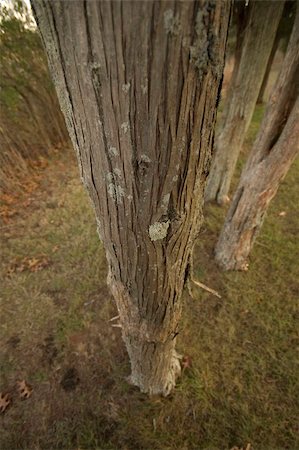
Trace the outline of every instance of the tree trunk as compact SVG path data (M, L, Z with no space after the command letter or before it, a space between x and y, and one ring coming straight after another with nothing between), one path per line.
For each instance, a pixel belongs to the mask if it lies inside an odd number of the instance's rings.
M261 87L259 93L259 95L257 101L258 104L262 104L264 100L265 91L268 83L269 75L270 74L274 58L276 54L280 40L280 35L277 33L275 38L271 52L269 58Z
M236 269L241 270L247 269L247 259L257 235L262 225L264 217L271 199L275 196L280 183L286 174L299 149L299 37L299 9L297 4L297 12L294 25L281 72L271 95L261 127L248 160L241 176L240 182L235 194L215 250L216 260L223 269L228 270Z
M242 52L237 74L234 80L234 84L230 90L230 96L226 100L229 104L224 126L217 138L216 150L207 184L205 195L205 201L216 201L221 205L229 200L228 195L231 181L242 145L252 117L263 78L283 8L283 2L253 1L249 3L249 15L247 25L243 39Z
M105 248L109 269L108 281L118 308L122 333L130 357L132 372L130 381L144 392L168 394L174 385L180 366L175 349L175 345L182 305L181 296L188 270L193 247L201 222L204 184L209 168L218 92L223 70L225 46L230 10L230 1L200 1L184 2L170 1L118 2L98 1L54 2L32 0L33 7L46 49L61 106L73 144L77 151L81 175L94 206L99 232Z
M231 77L226 94L226 98L231 98L233 91L235 87L235 81L238 74L239 67L241 59L243 43L246 28L248 23L249 15L248 9L245 5L245 1L236 1L233 6L233 20L236 24L236 41L234 51L234 62L233 69ZM229 108L230 102L225 101L223 110L221 114L221 128L224 128L227 118L229 114Z

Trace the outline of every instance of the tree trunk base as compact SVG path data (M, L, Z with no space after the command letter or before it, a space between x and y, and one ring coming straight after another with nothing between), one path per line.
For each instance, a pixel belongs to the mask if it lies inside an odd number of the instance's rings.
M171 393L175 386L177 380L181 374L181 365L180 361L182 357L173 348L172 354L169 361L165 360L163 356L158 363L160 367L156 367L154 372L150 373L146 372L144 375L140 369L134 368L131 361L132 373L127 379L129 383L139 388L141 392L150 395L161 395L166 398ZM163 373L163 377L159 377L161 366L164 366ZM166 362L170 362L169 363L166 368ZM151 365L154 369L154 364Z
M176 342L175 333L180 314L178 312L175 322L170 322L163 320L158 325L143 316L127 290L121 282L115 280L111 266L107 278L107 283L110 288L117 305L119 315L119 319L122 330L122 336L127 349L131 365L131 374L128 378L129 383L138 387L141 391L150 395L160 395L167 396L172 391L181 372L180 356L175 349Z

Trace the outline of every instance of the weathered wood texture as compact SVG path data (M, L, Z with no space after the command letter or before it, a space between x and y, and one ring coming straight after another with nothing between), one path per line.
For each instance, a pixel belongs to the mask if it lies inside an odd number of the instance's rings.
M215 250L216 260L224 270L245 270L248 265L247 260L255 239L262 225L268 207L271 200L275 195L281 181L285 176L299 149L299 10L297 2L297 12L293 29L282 68L270 98L261 127L245 167L228 213Z
M263 79L263 81L260 89L259 94L257 101L258 104L262 104L264 101L265 91L268 83L269 77L274 59L275 56L281 39L280 35L277 32L268 61Z
M132 372L130 381L144 392L168 394L174 385L180 366L175 349L175 345L182 305L181 297L195 238L198 233L202 217L203 191L210 164L218 93L223 71L225 48L230 10L230 1L128 1L120 2L98 1L54 1L33 0L32 4L43 39L60 101L74 146L77 151L81 174L94 206L100 235L105 248L109 267L108 281L118 308L122 333L130 357Z
M285 53L290 36L292 31L294 20L296 13L296 1L291 1L293 2L286 1L283 10L282 15L276 34L272 49L269 58L263 80L260 90L258 98L257 103L261 103L265 102L265 91L268 84L269 78L271 71L273 62L278 49L278 48ZM268 102L268 96L267 99Z
M249 15L249 10L246 6L245 1L238 1L233 3L232 21L235 25L236 31L236 38L234 52L234 62L233 69L226 94L226 98L231 98L233 94L233 90L235 89L236 77L238 76L239 66L241 58L242 53L243 41L245 34L246 27L248 23ZM224 128L226 121L229 116L230 102L225 101L223 110L221 114L221 128ZM233 24L231 23L229 27L233 27Z
M226 99L228 106L224 119L224 124L216 139L216 153L213 159L205 193L205 201L216 201L221 205L229 200L228 196L231 182L240 151L244 141L246 133L250 124L272 47L283 8L284 2L260 1L251 1L248 6L247 18L242 45L242 52L238 67L238 73L234 76L233 84L229 90L229 95Z

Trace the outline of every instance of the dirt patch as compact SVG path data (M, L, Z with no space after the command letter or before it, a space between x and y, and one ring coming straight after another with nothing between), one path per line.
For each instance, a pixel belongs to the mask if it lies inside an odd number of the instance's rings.
M75 390L80 381L79 375L77 369L73 367L71 367L66 370L64 374L60 383L62 387L65 391L70 391Z
M21 340L19 336L18 335L14 335L10 337L6 342L9 348L14 349L16 349L19 344L20 344Z
M58 354L58 350L55 344L55 340L54 336L50 334L45 338L44 343L40 345L40 347L42 351L42 363L52 365L54 361Z

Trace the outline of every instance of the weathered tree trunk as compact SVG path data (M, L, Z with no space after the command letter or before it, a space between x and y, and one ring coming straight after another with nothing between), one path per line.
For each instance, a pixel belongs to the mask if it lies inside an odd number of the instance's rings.
M277 33L275 38L271 52L268 61L262 84L260 89L259 94L257 101L257 103L262 104L264 100L265 91L267 86L269 77L271 70L274 58L276 54L280 40L280 35Z
M269 77L271 70L274 58L277 52L278 47L282 42L281 48L285 54L286 47L285 42L288 43L293 26L294 20L296 13L296 3L292 2L286 1L284 7L273 45L266 69L262 84L260 90L258 98L257 103L263 103L265 99L264 98L265 90L267 86Z
M172 1L116 2L100 1L52 2L32 0L33 7L45 46L61 105L74 146L77 151L82 178L94 205L99 232L105 248L109 267L108 281L118 308L122 333L130 357L132 372L130 381L144 392L168 394L174 385L180 366L175 349L175 345L182 305L181 298L195 239L201 221L204 184L209 168L215 121L217 96L223 71L224 55L231 1Z
M231 98L233 91L235 87L235 81L238 74L239 66L241 60L243 41L249 17L248 9L246 6L245 1L236 1L233 6L233 16L232 20L236 25L236 39L234 51L234 62L233 69L226 94L226 98ZM229 115L229 108L230 102L225 101L223 110L221 116L221 128L224 128L227 119Z
M249 3L249 15L242 46L242 52L237 75L230 90L230 95L226 100L229 104L225 120L224 127L218 135L216 143L216 152L208 179L205 194L205 201L216 201L220 204L225 203L229 200L228 195L231 181L242 145L252 117L263 78L283 8L283 1L276 2L268 1L254 1Z
M262 225L264 217L271 199L275 196L280 183L286 174L299 149L299 11L297 7L296 19L281 72L271 95L261 127L248 160L241 176L240 182L235 194L218 241L215 251L216 260L224 270L243 270L248 268L247 259L257 235Z

